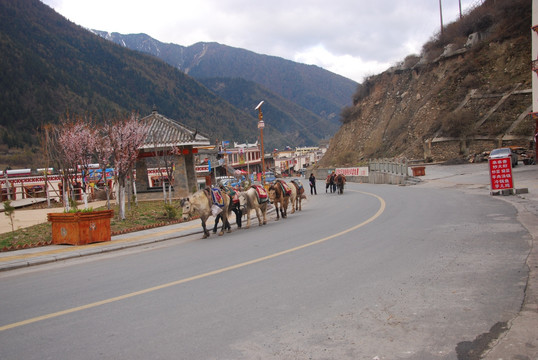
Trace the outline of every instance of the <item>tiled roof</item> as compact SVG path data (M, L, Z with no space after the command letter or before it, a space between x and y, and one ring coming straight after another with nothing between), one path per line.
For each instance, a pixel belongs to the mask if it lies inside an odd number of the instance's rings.
M208 137L195 130L190 129L176 121L169 119L153 110L153 113L145 117L140 121L149 123L149 128L148 135L144 144L141 148L144 149L165 148L173 146L205 146L210 145L210 141Z

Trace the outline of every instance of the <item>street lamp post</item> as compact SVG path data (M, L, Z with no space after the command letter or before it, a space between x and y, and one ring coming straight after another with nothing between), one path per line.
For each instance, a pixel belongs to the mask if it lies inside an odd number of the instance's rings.
M261 101L255 109L256 110L258 110L258 119L259 117L258 127L260 130L261 153L262 169L262 185L265 185L265 169L264 152L263 131L263 129L265 125L263 120L263 116L262 112L261 107L264 102L265 101Z
M246 150L246 154L247 170L247 179L250 180L250 174L249 161L249 157L250 155L248 150L249 148L248 139L245 143L246 144L245 148Z

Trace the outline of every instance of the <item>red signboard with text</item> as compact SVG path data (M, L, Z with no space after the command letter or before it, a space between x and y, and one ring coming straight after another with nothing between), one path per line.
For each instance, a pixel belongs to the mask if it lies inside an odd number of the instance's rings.
M491 191L509 189L513 189L513 178L512 173L511 158L503 158L501 159L489 159L489 166L491 186Z

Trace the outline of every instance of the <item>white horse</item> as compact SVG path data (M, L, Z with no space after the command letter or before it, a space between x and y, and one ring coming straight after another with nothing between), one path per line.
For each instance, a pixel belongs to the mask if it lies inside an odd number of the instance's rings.
M290 186L290 187L295 188L296 193L295 202L292 206L295 205L295 208L299 211L303 210L302 209L302 200L307 198L305 194L304 196L305 189L304 191L304 186L297 180L292 180ZM293 214L293 210L292 208L292 212ZM291 197L290 200L291 202Z
M260 203L256 188L254 187L257 185L253 185L245 191L239 192L239 201L242 213L247 215L247 222L246 229L250 228L250 216L251 210L255 210L259 225L260 226L267 224L266 217L268 199ZM266 190L260 186L261 189Z
M203 239L207 238L210 234L206 227L206 222L209 217L213 215L212 210L212 206L214 205L210 189L204 189L196 192L188 198L184 198L180 200L180 205L182 208L182 219L186 221L190 217L196 214L200 216L201 221L204 234ZM219 236L224 235L224 229L227 228L230 233L228 218L228 210L230 202L229 196L222 191L220 191L220 196L222 197L224 205L220 213L222 217L223 222Z

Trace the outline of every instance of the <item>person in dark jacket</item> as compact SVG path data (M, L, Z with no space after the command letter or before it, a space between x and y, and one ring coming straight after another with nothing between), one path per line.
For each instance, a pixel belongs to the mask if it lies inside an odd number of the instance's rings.
M311 193L311 195L317 195L316 184L316 179L312 172L309 178L309 181Z

